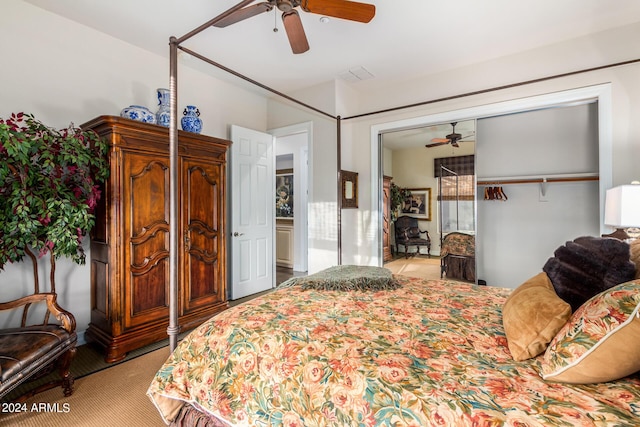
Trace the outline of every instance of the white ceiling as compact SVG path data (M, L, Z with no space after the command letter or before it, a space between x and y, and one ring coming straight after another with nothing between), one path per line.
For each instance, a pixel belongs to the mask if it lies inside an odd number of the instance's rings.
M352 83L355 90L372 90L388 83L441 72L600 31L640 21L640 0L404 0L400 1L362 0L376 6L376 15L370 23L365 24L332 18L329 23L321 24L319 15L299 11L311 47L310 51L299 55L292 54L279 16L274 12L259 15L225 28L211 27L185 42L184 46L249 77L284 93L329 81L350 69L363 67L374 75L373 79ZM168 58L169 36L181 37L238 3L239 0L24 0L30 3ZM280 31L274 32L274 23Z
M640 0L405 0L399 1L361 0L376 6L376 15L370 23L365 24L333 18L327 23L320 23L320 15L299 11L310 46L310 51L296 56L292 53L277 10L250 18L225 28L210 27L184 42L183 46L248 77L286 94L332 80L350 70L362 67L373 74L374 78L349 83L355 91L373 90L391 83L442 72L640 21ZM83 24L149 51L169 57L168 41L171 36L181 37L240 2L238 0L24 0L29 3ZM393 149L424 145L434 137L443 137L450 132L450 123L410 130L384 135L384 145ZM245 84L236 78L181 52L179 60L201 70ZM459 124L456 130L465 135L473 131L474 121Z

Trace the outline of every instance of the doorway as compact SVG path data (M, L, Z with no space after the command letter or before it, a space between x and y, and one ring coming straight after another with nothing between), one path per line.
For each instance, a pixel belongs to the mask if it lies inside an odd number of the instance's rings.
M276 194L275 255L278 282L289 276L296 276L307 273L308 267L308 206L310 182L309 163L312 129L312 121L300 124L274 129L269 131L275 138L275 155L276 187L280 187L281 191L276 188Z

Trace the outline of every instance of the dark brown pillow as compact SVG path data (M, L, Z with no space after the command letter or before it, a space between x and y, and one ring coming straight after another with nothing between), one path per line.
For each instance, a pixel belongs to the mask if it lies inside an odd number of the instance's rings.
M554 257L550 258L543 267L543 271L548 275L558 296L571 305L572 311L576 311L582 304L592 297L616 285L632 280L635 275L635 265L630 260L630 249L627 243L614 238L580 237L558 248L554 253Z

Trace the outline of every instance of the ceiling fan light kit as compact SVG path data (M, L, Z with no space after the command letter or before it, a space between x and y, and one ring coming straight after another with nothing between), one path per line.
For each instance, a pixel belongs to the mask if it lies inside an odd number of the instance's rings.
M268 0L268 1L244 7L233 12L213 25L219 28L223 28L265 12L269 12L275 8L283 12L282 17L283 24L288 37L291 48L294 54L304 53L309 50L309 44L298 11L294 8L299 7L306 12L322 15L321 22L328 22L330 17L338 18L357 22L366 23L370 22L375 15L375 5L346 0Z

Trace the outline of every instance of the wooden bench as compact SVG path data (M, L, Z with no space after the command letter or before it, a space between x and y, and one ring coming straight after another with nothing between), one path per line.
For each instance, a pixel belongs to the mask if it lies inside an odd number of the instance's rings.
M23 309L20 327L0 329L0 400L26 381L39 378L52 372L56 367L59 371L60 379L49 382L23 394L13 401L22 401L39 392L61 385L65 396L70 396L73 391L73 378L70 372L70 365L76 351L77 340L75 319L72 314L64 310L56 303L56 293L37 293L0 304L0 312ZM28 325L30 308L36 311L38 306L45 310L43 323Z

